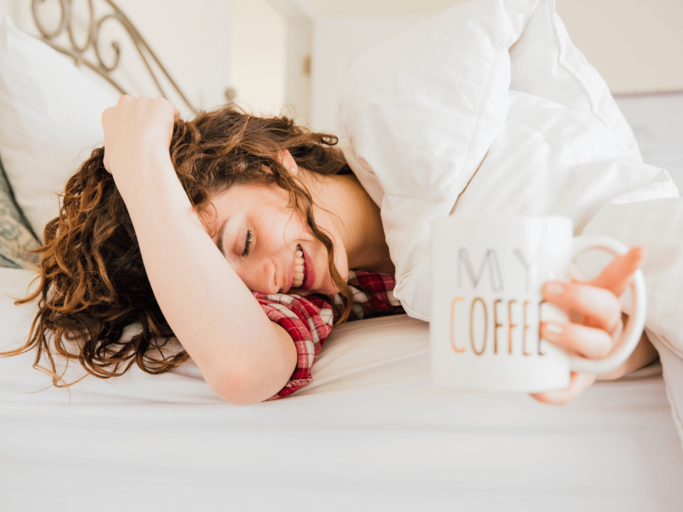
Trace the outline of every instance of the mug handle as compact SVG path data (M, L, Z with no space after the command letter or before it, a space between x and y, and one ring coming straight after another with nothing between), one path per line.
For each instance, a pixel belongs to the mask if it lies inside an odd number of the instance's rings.
M633 275L629 285L632 293L632 312L624 328L620 339L615 345L616 349L608 356L602 359L589 359L577 356L570 356L570 366L571 370L598 374L605 373L615 369L628 359L638 343L645 325L646 313L646 287L643 272L639 268ZM585 251L595 249L601 249L616 256L626 254L629 249L625 244L611 237L600 235L586 235L573 238L572 261Z

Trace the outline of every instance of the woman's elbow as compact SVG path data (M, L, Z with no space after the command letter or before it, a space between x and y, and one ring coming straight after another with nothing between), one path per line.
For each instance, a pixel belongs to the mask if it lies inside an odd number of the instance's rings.
M250 359L240 358L237 364L238 358L229 358L229 363L217 364L214 360L203 374L205 379L215 394L225 402L236 405L250 405L264 401L276 394L285 386L295 371L298 357L296 348L291 338L285 330L276 325L275 331L278 335L273 338L273 343L267 347L256 357Z
M217 372L211 377L205 379L214 393L225 402L235 405L250 405L262 402L273 396L284 387L292 373L294 368L285 370L262 367L251 369L242 365L239 369L227 368Z
M265 392L258 385L250 376L232 372L227 372L213 379L206 381L211 389L220 399L229 404L243 406L255 404L263 401L273 395Z

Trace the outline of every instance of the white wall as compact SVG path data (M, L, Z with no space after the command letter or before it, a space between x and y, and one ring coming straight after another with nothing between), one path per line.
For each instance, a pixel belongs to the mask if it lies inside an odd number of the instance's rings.
M236 101L253 111L268 113L279 113L286 101L285 94L286 68L286 22L267 0L233 0L232 37L232 84L237 93Z
M413 15L411 16L329 17L316 18L313 24L311 86L309 127L319 131L336 131L336 109L339 86L346 71L356 59L369 48L423 21L427 16Z
M236 100L250 110L277 113L287 101L298 104L305 119L308 103L307 77L303 77L303 54L307 55L310 44L308 33L301 38L302 29L288 34L284 17L266 0L117 0L118 5L131 20L196 107L209 108L226 101L225 90L231 86L237 93ZM106 61L113 56L108 44L115 39L123 45L122 62L125 72L119 72L114 75L133 94L157 95L154 83L147 79L148 74L120 27L114 22L107 22L104 29L102 49ZM31 0L0 0L0 15L8 12L19 27L33 34L38 34L31 15ZM288 44L299 47L298 81L288 87L286 69ZM49 20L59 13L59 0L44 0L42 6ZM75 12L85 14L86 0L75 0ZM93 0L99 12L107 10L103 0Z
M574 43L605 78L613 93L631 93L657 91L683 90L683 0L557 0L557 10L563 20Z
M620 93L683 90L683 0L556 0L557 10L564 21L575 44L604 77L614 93ZM414 15L425 15L436 14L465 0L289 0L293 2L306 4L307 8L319 17Z
M683 90L683 0L557 0L557 7L575 44L584 52L589 60L605 78L613 93L623 93ZM348 0L341 2L330 0L296 0L306 2L315 13L313 24L310 112L310 125L316 130L334 130L338 85L345 71L357 56L377 43L463 0L425 0L418 2L403 0Z
M225 101L224 90L231 85L237 89L237 99L257 111L279 112L283 103L294 103L300 120L306 122L314 112L310 108L320 104L332 90L328 85L346 64L328 61L335 58L322 52L326 45L341 47L345 59L377 41L377 37L389 36L397 28L396 15L405 20L438 13L463 0L191 0L117 0L177 79L198 106L209 107ZM575 43L603 75L614 93L683 90L683 0L557 0L557 7ZM0 0L0 13L9 11L19 26L31 27L30 0ZM309 95L304 63L310 38L316 38L311 79L317 83ZM360 24L376 24L365 35L341 28L345 19L351 27ZM325 57L327 65L336 67L335 73L327 76L319 67ZM323 42L321 37L327 27L341 36ZM125 79L134 84L143 73L135 73ZM285 11L300 13L298 17L286 15ZM85 0L76 0L75 5L86 5ZM58 0L44 0L47 7Z
M231 85L230 72L231 12L232 0L194 0L190 3L183 0L118 0L117 3L134 24L196 108L210 108L225 101L224 90ZM155 86L146 78L148 74L125 33L119 24L109 20L104 26L101 47L106 59L111 58L110 42L116 40L122 44L121 71L117 70L115 75L132 94L158 95ZM31 0L0 0L0 14L8 12L20 28L37 35L31 13ZM83 0L73 2L79 26L84 26L87 18L87 3ZM42 6L48 15L55 15L59 12L57 0L44 0ZM96 12L108 11L106 4L100 0L95 0ZM179 105L184 113L190 113ZM166 83L165 90L170 91Z
M330 17L349 16L384 16L391 15L402 16L435 14L443 11L454 5L464 2L466 0L342 0L299 0L308 5L310 10L315 12L318 16Z
M224 90L231 84L231 22L232 0L193 0L189 2L185 0L117 0L117 4L121 7L136 25L149 44L176 79L192 98L193 102L201 108L209 108L225 102Z

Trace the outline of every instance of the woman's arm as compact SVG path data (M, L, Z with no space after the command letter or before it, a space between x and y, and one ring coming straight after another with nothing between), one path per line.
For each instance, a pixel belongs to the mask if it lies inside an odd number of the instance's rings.
M645 332L643 332L640 341L629 358L621 365L615 369L607 373L596 376L596 380L614 380L634 371L650 364L658 359L659 355L657 351L649 340ZM627 316L623 315L623 322L626 322Z
M170 159L169 149L176 109L166 100L122 96L115 107L106 110L103 115L105 138L105 165L112 174L127 207L135 229L146 271L161 310L181 343L198 366L208 384L219 397L229 403L244 405L262 401L277 393L287 382L296 365L297 355L293 341L284 329L270 321L252 294L223 257L203 227L176 175Z

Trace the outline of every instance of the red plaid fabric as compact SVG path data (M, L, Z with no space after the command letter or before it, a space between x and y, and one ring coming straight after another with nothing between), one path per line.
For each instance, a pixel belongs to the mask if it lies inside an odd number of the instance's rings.
M285 397L311 382L311 368L331 330L336 319L332 305L327 297L322 295L312 295L305 297L295 294L283 294L269 295L254 293L254 295L271 321L275 322L285 329L294 341L298 354L297 365L290 379L283 389L267 400L274 400ZM353 307L349 320L354 320L403 313L400 302L392 296L395 285L394 275L360 271L350 271L348 283L352 290L354 299ZM335 304L342 304L341 296L334 296Z

